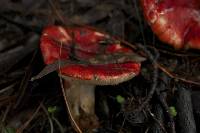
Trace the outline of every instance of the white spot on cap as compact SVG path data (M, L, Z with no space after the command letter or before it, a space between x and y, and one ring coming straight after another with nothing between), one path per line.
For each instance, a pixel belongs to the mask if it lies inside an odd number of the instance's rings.
M121 49L123 47L119 44L116 44L116 49Z
M103 36L105 35L99 32L94 32L95 35L99 36Z
M161 17L158 19L158 23L162 26L165 26L167 23L167 21L165 17Z
M58 27L59 31L63 34L61 35L64 35L64 38L60 38L62 39L59 41L63 42L66 42L70 40L71 40L71 38L64 28L62 27Z
M48 36L48 34L47 33L43 33L43 36Z

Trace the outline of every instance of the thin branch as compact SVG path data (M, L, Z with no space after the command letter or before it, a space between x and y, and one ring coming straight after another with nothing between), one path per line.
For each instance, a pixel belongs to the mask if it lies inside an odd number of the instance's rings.
M31 79L32 71L32 66L35 60L36 54L37 54L37 50L36 49L28 66L28 67L27 71L26 71L24 76L20 84L19 90L20 92L18 96L16 103L15 101L14 109L16 109L20 104L25 94L27 87L29 83L30 77Z
M61 14L57 9L54 2L52 0L48 0L48 1L56 16L60 19L63 24L64 24L68 21L65 21L65 20Z
M83 133L78 125L74 119L72 115L71 110L69 106L69 103L65 92L65 88L64 88L62 79L60 76L59 80L60 78L60 83L62 90L63 95L66 105L70 118L74 125L76 129L79 133ZM59 54L60 56L62 52L62 42L61 44ZM59 61L59 75L61 75L61 70L60 63ZM60 61L60 59L58 60Z
M148 111L148 112L150 115L154 120L160 127L164 133L168 133L167 132L164 126L155 116L150 110L149 108Z
M30 123L36 116L39 111L41 107L42 103L37 107L37 108L35 112L34 112L32 116L31 114L31 117L18 129L17 129L16 133L23 133L23 131Z
M181 78L183 77L176 76L176 74L174 74L168 70L166 69L168 68L163 67L161 64L157 63L156 62L156 66L165 73L171 78L182 81L188 83L200 86L200 82L193 81L189 79Z
M49 121L50 127L50 133L54 133L54 128L52 120L49 115L48 111L47 110L43 104L41 104L41 107L47 116Z
M53 116L52 117L52 118L58 126L59 129L61 133L64 133L64 129L59 121Z

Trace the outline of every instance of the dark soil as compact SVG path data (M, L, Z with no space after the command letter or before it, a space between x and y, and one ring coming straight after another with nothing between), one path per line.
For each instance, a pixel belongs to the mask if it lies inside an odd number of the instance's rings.
M134 48L137 53L147 58L142 64L142 69L140 74L131 80L114 86L97 86L95 94L96 96L96 113L99 119L101 127L92 131L99 133L145 133L149 132L154 133L195 133L200 132L200 97L200 53L196 50L175 50L170 46L159 41L145 21L138 1L134 0L39 0L0 0L0 19L0 117L0 129L2 133L19 133L23 132L28 133L60 133L68 133L75 132L71 125L68 113L61 89L59 77L55 71L37 80L31 81L31 78L39 73L45 67L39 48L39 40L43 27L53 24L67 26L82 26L86 25L93 26L98 30L119 38L122 41L126 41L125 45L129 45ZM121 97L124 101L117 100L117 97Z

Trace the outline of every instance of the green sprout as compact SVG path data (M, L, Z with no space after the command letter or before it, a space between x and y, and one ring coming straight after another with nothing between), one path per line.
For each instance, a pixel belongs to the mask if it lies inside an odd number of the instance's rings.
M50 114L54 114L57 110L57 106L49 106L48 109L47 109Z
M116 98L117 102L121 104L124 103L125 99L125 98L120 95L117 95Z
M176 117L177 113L176 108L174 106L170 106L169 109L169 113L174 117Z
M10 127L4 127L2 131L2 133L16 133L16 130L14 128Z

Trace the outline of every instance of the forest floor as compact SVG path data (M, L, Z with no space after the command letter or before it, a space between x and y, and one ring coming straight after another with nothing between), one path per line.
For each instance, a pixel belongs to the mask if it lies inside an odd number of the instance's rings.
M195 125L200 125L200 53L196 50L176 50L172 47L158 40L144 19L143 14L138 1L133 0L41 0L0 0L0 19L0 118L0 129L2 133L54 133L75 132L70 120L69 115L63 95L59 77L57 72L53 72L37 80L31 81L31 78L38 74L45 66L39 47L42 29L48 25L79 26L91 26L110 35L119 38L126 45L133 48L136 53L146 58L142 65L141 71L139 75L128 81L114 86L97 86L95 91L96 99L95 107L97 115L99 119L100 126L92 131L99 133L145 133L149 132L154 133L193 133L200 132L200 127Z

